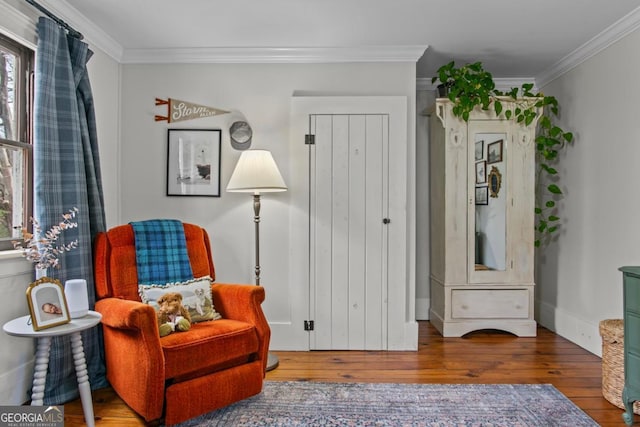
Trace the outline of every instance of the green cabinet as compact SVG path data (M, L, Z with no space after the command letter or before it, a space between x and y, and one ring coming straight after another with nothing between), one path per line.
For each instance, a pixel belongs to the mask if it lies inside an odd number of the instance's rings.
M633 424L633 403L640 400L640 267L635 267L622 267L619 269L623 274L624 330L624 375L625 383L622 397L626 412L622 415L627 426Z

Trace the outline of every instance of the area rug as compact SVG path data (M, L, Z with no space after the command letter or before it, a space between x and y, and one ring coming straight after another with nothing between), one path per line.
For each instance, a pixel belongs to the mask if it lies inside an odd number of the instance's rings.
M358 426L464 427L540 427L553 426L590 427L599 425L550 384L514 385L398 384L372 383L280 382L266 381L261 394L221 409L184 422L179 427L223 427Z

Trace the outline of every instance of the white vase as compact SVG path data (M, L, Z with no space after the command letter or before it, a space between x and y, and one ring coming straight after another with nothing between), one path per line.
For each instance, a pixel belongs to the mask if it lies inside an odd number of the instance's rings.
M88 296L86 279L70 279L65 282L64 290L69 312L71 318L75 318L84 317L88 312Z

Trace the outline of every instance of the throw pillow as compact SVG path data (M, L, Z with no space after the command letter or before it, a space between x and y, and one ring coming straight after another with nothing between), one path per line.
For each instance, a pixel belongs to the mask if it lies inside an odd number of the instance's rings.
M159 307L156 301L164 294L170 292L179 292L183 298L182 304L188 309L192 323L220 319L221 315L216 311L213 303L211 291L211 279L208 275L200 278L194 279L188 281L163 284L140 284L138 288L142 302L152 305L157 311Z

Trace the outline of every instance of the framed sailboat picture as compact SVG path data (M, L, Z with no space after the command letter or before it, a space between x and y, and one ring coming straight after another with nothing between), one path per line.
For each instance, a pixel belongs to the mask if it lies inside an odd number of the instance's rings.
M221 129L168 129L167 181L167 196L199 196L220 197L220 192L221 133Z

